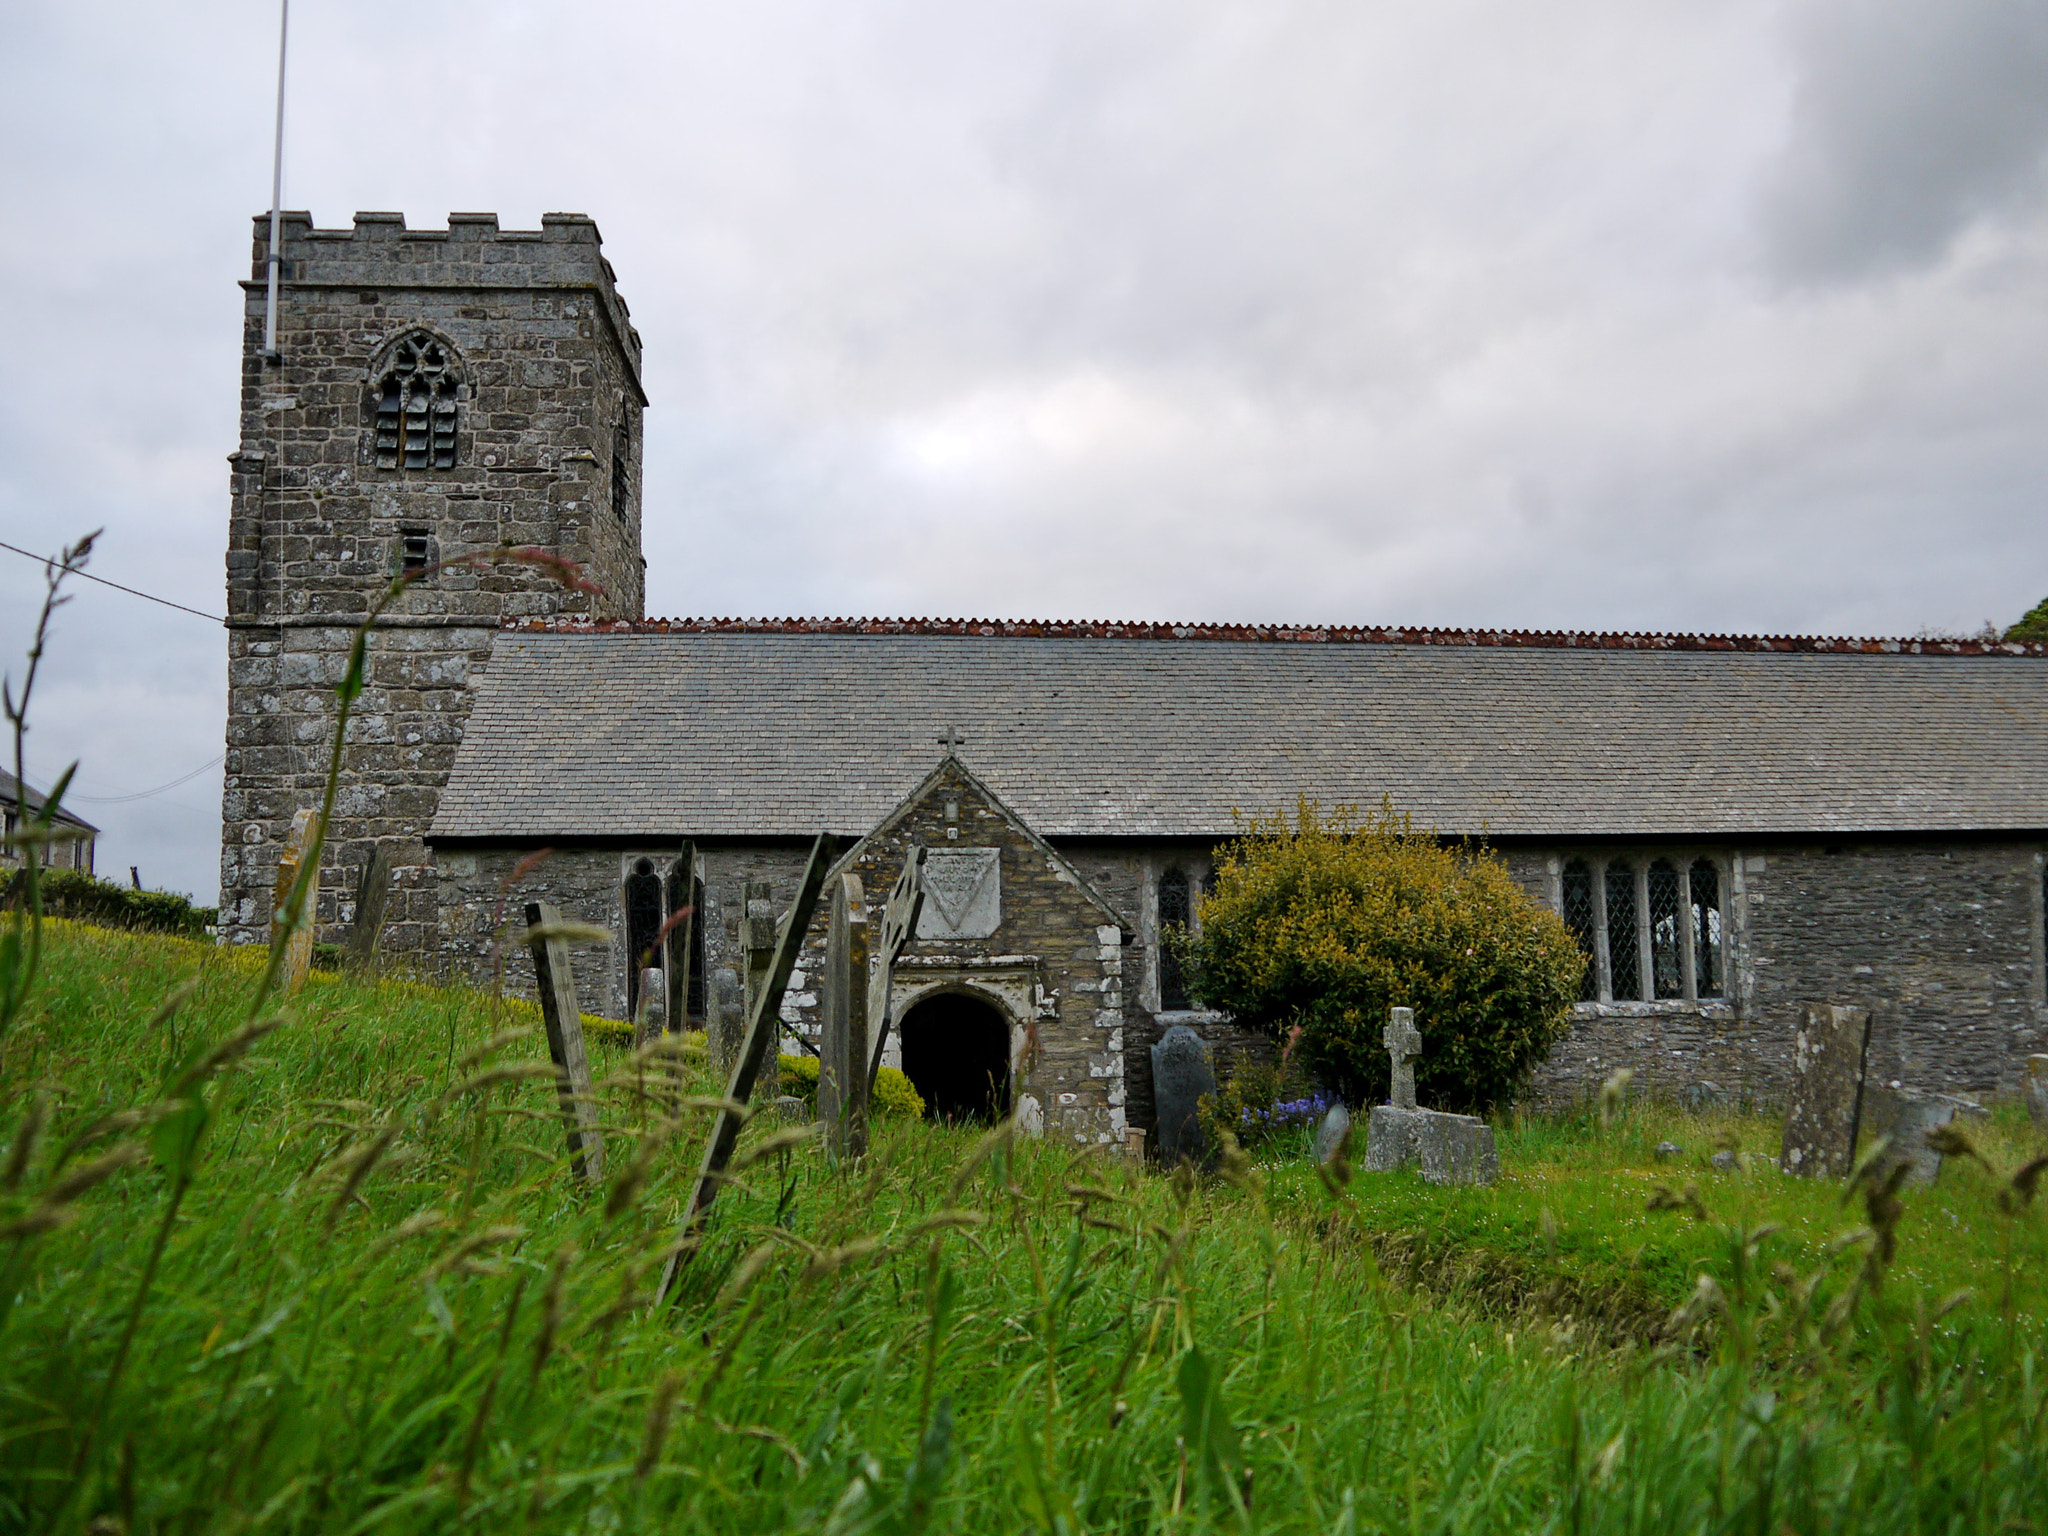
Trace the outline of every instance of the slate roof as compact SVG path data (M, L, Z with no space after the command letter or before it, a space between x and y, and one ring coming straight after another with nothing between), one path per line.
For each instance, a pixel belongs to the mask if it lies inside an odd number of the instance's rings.
M1233 812L1287 808L1303 793L1329 804L1392 802L1425 828L1498 837L1662 836L2048 830L2048 658L2039 647L1920 648L1912 642L1716 643L1708 637L1551 637L1535 642L1228 643L1246 637L1134 625L1126 638L1078 629L975 633L971 626L880 633L866 621L772 625L658 623L499 633L431 834L436 840L719 837L865 833L932 769L946 725L963 732L962 759L1040 833L1051 838L1220 836L1234 830Z
M21 790L21 782L10 772L0 769L0 805L22 808L29 814L39 813L45 805L45 796L31 788L27 793L25 807ZM60 804L55 816L58 822L97 834L100 829L71 812Z

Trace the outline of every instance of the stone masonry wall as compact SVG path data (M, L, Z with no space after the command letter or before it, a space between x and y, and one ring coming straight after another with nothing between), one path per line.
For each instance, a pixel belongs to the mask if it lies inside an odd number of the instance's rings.
M326 773L338 683L358 624L399 569L403 531L425 530L435 560L509 544L541 547L579 563L604 594L567 591L536 569L512 564L444 571L409 589L371 637L364 691L352 719L322 878L318 916L327 937L350 919L360 868L382 841L396 871L383 947L424 958L436 946L437 892L420 836L432 819L494 631L504 620L536 616L637 617L641 614L639 346L590 219L549 214L538 232L499 231L494 215L452 215L447 231L407 231L399 214L359 214L352 229L316 230L303 212L285 215L277 361L266 360L262 345L267 219L259 218L246 304L240 446L232 456L228 589L229 687L220 927L230 943L266 937L279 841L296 809L316 805ZM424 327L458 358L456 464L444 470L378 468L374 445L373 372L396 339ZM613 509L612 459L622 428L628 449L626 517Z

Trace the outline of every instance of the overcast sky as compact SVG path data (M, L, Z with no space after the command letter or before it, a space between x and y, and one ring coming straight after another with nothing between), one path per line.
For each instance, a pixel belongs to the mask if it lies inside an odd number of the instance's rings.
M1348 0L662 0L296 0L284 198L336 227L358 209L401 209L416 228L474 209L529 229L550 209L594 215L646 343L649 606L651 614L939 614L1892 634L2008 623L2048 592L2048 1L1438 0L1428 6ZM0 2L0 540L42 551L103 525L95 573L218 614L249 216L268 205L276 3ZM202 620L89 586L63 614L35 707L31 777L81 759L75 808L104 827L101 871L214 896L225 637ZM19 682L40 573L0 551L0 657ZM117 803L199 769L183 788Z

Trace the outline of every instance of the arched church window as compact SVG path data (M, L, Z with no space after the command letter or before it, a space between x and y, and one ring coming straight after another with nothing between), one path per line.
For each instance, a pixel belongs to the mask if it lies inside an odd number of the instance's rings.
M1157 888L1157 921L1160 939L1158 947L1159 1005L1161 1011L1188 1010L1192 1001L1179 958L1168 948L1167 935L1171 928L1187 929L1191 916L1190 885L1186 872L1176 868L1161 874Z
M1595 891L1592 872L1584 860L1573 859L1564 866L1561 883L1562 915L1569 930L1586 959L1586 969L1579 996L1581 1001L1597 1001L1601 992L1597 964Z
M375 419L375 454L377 466L384 469L443 470L453 468L456 456L457 396L461 371L449 347L427 332L407 334L393 347L370 389Z
M662 881L649 858L638 859L626 880L624 898L627 947L627 1010L629 1018L637 1018L641 969L645 967L661 968L664 962L658 944L662 922Z
M1611 996L1618 1001L1641 1001L1642 995L1639 954L1635 868L1628 863L1617 859L1605 870L1605 887L1611 979Z

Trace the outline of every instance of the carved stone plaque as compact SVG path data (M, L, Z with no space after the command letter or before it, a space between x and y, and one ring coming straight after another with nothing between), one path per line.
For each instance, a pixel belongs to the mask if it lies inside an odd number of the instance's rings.
M924 899L917 924L918 939L979 939L993 936L1001 922L1000 885L1000 849L993 848L930 849L923 868Z

